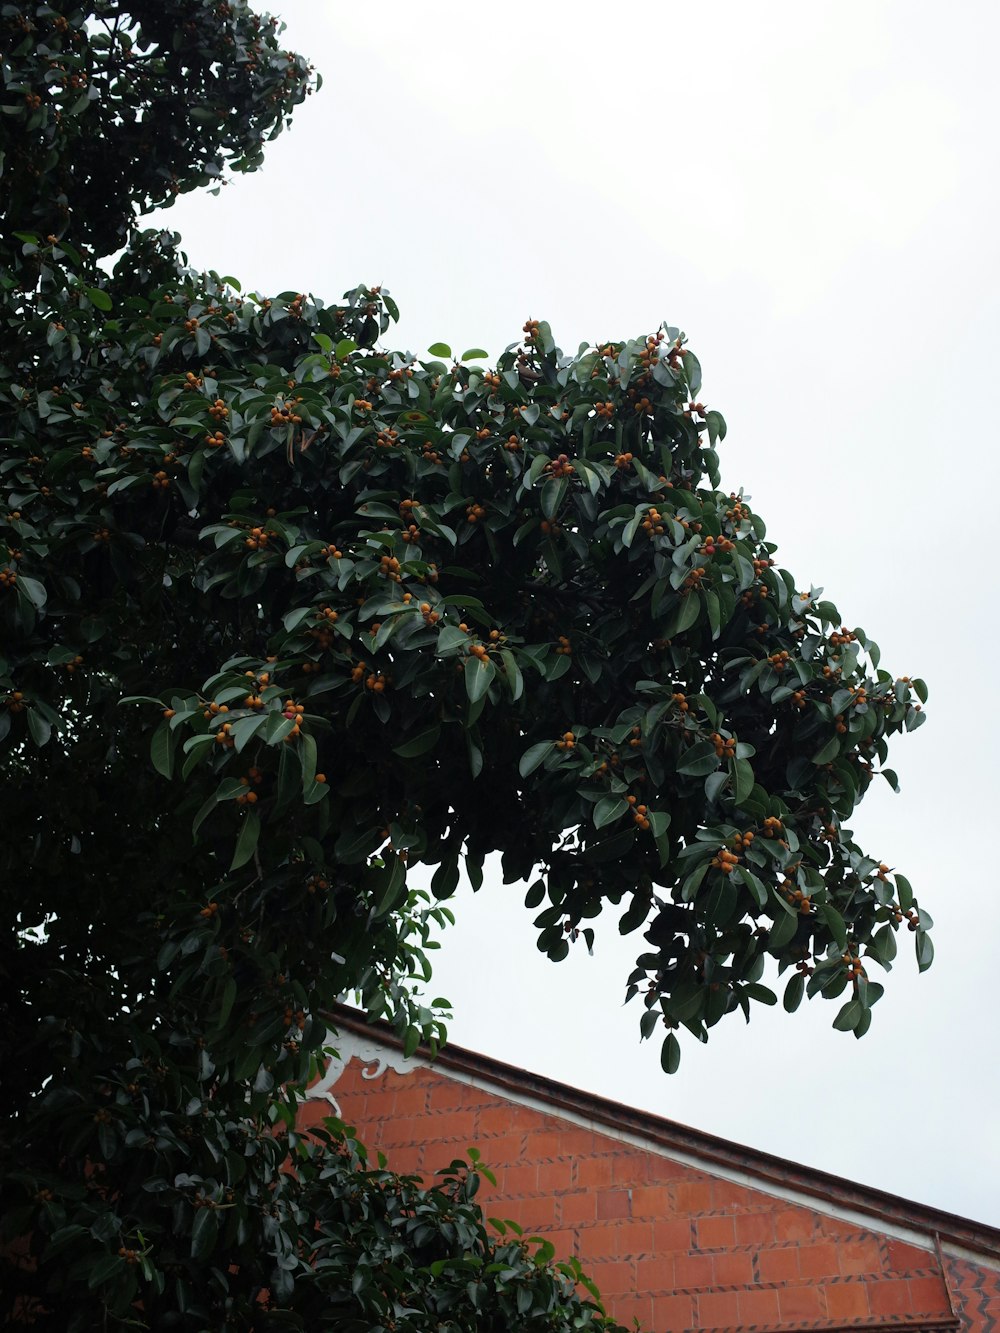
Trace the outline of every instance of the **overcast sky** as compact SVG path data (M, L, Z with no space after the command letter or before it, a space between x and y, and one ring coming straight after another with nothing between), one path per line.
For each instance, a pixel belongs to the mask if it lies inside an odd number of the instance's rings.
M537 953L522 890L493 881L457 901L458 924L442 948L433 991L453 1000L455 1042L577 1086L858 1181L1000 1226L1000 1139L997 1000L1000 948L996 791L1000 737L991 668L999 649L990 505L997 494L998 91L999 9L982 1L945 9L922 0L647 5L422 3L344 6L329 0L283 0L287 45L310 56L326 82L272 147L262 174L230 183L218 198L188 196L161 219L180 230L193 263L237 275L246 289L312 291L331 302L359 282L385 284L403 310L391 344L421 353L435 340L501 352L529 317L549 319L559 345L643 335L666 319L685 328L704 369L703 401L725 413L730 430L722 451L724 489L747 488L797 586L823 585L847 622L875 636L893 673L923 675L931 689L928 725L894 745L902 795L878 782L852 824L866 850L906 872L935 922L936 965L918 978L909 935L863 1041L829 1029L838 1005L816 1001L792 1017L758 1008L750 1028L732 1015L703 1046L687 1040L679 1074L662 1075L655 1045L638 1045L638 1006L621 1007L625 976L641 940L606 923L595 948L556 966Z

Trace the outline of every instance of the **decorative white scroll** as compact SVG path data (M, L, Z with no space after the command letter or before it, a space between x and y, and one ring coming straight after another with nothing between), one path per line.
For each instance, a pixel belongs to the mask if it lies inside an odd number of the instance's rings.
M307 1091L306 1096L311 1099L323 1098L329 1102L337 1116L342 1116L339 1105L331 1090L353 1058L357 1058L364 1066L361 1071L362 1078L369 1080L376 1079L390 1069L399 1074L408 1074L425 1063L417 1057L405 1057L397 1048L384 1044L376 1038L347 1030L328 1035L328 1043L336 1051L336 1055L329 1055L323 1075Z

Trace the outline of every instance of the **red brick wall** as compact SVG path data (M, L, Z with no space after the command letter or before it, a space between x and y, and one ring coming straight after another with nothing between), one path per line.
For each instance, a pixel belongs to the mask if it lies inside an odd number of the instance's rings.
M393 1170L428 1176L474 1145L498 1178L495 1189L484 1181L479 1197L487 1214L513 1219L531 1232L547 1236L561 1254L577 1253L598 1285L608 1309L626 1325L635 1317L649 1330L793 1329L908 1325L920 1329L954 1326L952 1302L963 1325L976 1333L991 1333L1000 1312L1000 1276L995 1269L947 1256L947 1284L931 1238L919 1247L695 1168L463 1082L426 1067L365 1080L355 1058L333 1088L344 1118L371 1150L383 1150ZM317 1101L308 1113L320 1119L330 1108Z

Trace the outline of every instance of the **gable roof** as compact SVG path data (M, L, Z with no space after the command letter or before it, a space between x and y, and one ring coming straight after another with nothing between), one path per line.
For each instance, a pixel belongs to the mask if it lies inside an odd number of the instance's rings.
M449 1043L433 1060L424 1049L405 1059L401 1043L386 1024L368 1024L359 1012L339 1004L328 1015L348 1058L355 1052L370 1060L378 1057L359 1050L372 1044L393 1055L393 1068L422 1066L524 1105L702 1170L740 1185L757 1186L789 1200L852 1222L877 1223L880 1231L914 1243L945 1245L950 1252L1000 1268L1000 1229L862 1184L847 1178L794 1162L567 1085ZM315 1088L312 1095L325 1095L334 1082L328 1075Z

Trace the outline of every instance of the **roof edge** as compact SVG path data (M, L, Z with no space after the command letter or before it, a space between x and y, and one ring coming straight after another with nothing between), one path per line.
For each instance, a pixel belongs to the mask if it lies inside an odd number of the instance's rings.
M554 1112L564 1111L619 1132L624 1130L664 1150L683 1153L731 1171L742 1171L757 1179L845 1209L850 1209L886 1223L925 1233L932 1244L936 1238L1000 1261L1000 1229L868 1186L863 1186L816 1168L805 1166L570 1086L448 1042L433 1059L424 1046L417 1051L422 1059L467 1077L485 1079L516 1096L527 1094L551 1106ZM360 1012L338 1003L327 1012L332 1023L360 1034L377 1034L379 1040L399 1050L403 1044L385 1022L368 1023Z

